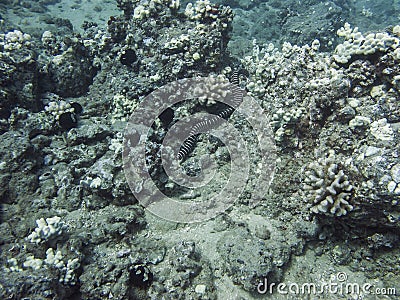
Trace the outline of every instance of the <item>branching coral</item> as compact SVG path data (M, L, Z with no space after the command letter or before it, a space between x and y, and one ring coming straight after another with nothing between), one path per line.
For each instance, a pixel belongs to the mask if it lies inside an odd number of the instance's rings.
M386 32L371 33L365 36L360 32L356 26L353 30L348 22L344 26L337 31L338 35L345 38L345 41L337 46L335 50L335 54L333 57L336 62L343 64L345 64L349 62L353 56L358 55L369 55L373 54L377 52L386 52L390 49L397 49L400 43L400 40L396 37ZM396 34L397 30L394 30L394 34Z
M43 218L36 220L37 226L33 232L27 237L32 243L36 243L38 244L53 239L62 234L67 227L61 220L61 218L57 216L45 219Z
M318 214L323 214L333 216L342 216L353 210L353 206L349 202L353 188L353 187L348 180L348 178L335 162L335 153L330 150L328 157L319 159L315 162L311 162L306 168L305 177L303 185L303 190L308 201L312 202L311 212Z

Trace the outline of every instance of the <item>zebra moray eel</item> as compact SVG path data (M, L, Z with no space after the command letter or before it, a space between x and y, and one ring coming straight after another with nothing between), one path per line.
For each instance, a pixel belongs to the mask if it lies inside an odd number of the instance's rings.
M233 92L234 100L233 98L234 107L228 106L219 112L215 114L210 114L201 121L195 125L193 127L189 134L189 137L185 140L178 153L176 158L180 161L183 161L194 149L196 145L198 137L201 134L197 132L203 132L211 128L214 128L220 125L221 121L221 118L228 119L232 115L235 110L234 106L237 107L241 104L243 97L243 91L239 85L239 73L244 71L242 70L235 70L232 75L230 81L232 83L230 86Z

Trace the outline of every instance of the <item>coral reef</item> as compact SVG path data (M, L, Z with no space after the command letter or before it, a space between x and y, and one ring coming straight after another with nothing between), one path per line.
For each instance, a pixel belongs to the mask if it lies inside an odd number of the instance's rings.
M256 299L257 286L267 279L270 283L331 280L332 272L346 271L361 284L370 280L380 286L398 286L398 256L400 221L400 167L399 160L400 108L399 25L368 33L365 29L376 26L381 12L393 11L387 19L393 20L396 10L366 1L287 1L222 1L221 5L205 0L193 2L170 0L117 0L114 10L105 6L87 14L105 15L83 24L81 30L70 21L49 15L57 1L2 1L0 7L0 91L0 212L1 258L0 298L95 299ZM197 113L221 114L229 109L229 124L243 136L250 162L248 173L234 174L233 181L246 180L243 191L227 194L235 201L225 212L206 222L194 224L176 224L159 219L143 208L133 195L148 190L142 174L147 170L155 187L180 202L206 202L231 178L233 154L220 138L201 133L180 166L190 178L199 175L205 165L199 157L207 157L215 161L216 175L207 185L191 189L174 182L161 165L163 155L172 153L172 148L162 143L177 121ZM217 101L219 97L236 98L235 90L226 92L230 77L238 74L233 83L244 88L257 104L250 112L268 115L276 144L277 162L273 183L259 182L261 165L256 143L265 136L254 133L252 125L236 108L226 107ZM210 76L212 84L189 91L194 97L170 106L153 120L146 136L135 130L125 137L123 133L129 117L155 90L179 79ZM129 186L123 170L124 139L134 145L147 138L144 151L134 150L128 160L134 171L126 173L133 185ZM44 25L31 28L30 21L17 22L30 9L48 13L36 21ZM365 22L358 30L343 22L362 18ZM159 108L165 99L155 97L151 108ZM145 156L145 171L137 163L139 155ZM253 207L251 200L260 190L263 194ZM170 95L174 99L188 91L184 88ZM256 24L247 21L262 14L264 18ZM84 1L72 7L91 5L96 1ZM211 119L201 119L196 128ZM235 133L223 136L229 140Z
M15 106L38 110L38 64L36 60L37 55L32 48L32 40L30 35L17 30L13 30L5 34L0 34L0 48L1 52L0 59L0 70L2 90L0 95L1 99L0 109L1 113L1 117L7 119Z
M397 227L397 207L389 199L387 186L390 180L390 167L396 163L389 153L397 153L397 146L393 143L397 136L399 109L394 100L398 92L393 84L397 71L388 66L394 65L397 60L396 28L389 32L369 35L375 39L380 39L376 46L377 52L351 55L352 60L345 64L338 65L334 54L318 52L318 42L300 47L284 44L281 52L271 45L261 48L255 43L252 56L245 57L243 61L250 74L250 80L247 85L250 92L272 115L272 125L275 131L275 139L285 161L302 158L302 167L296 167L290 162L283 170L294 174L293 181L283 184L288 177L276 174L274 187L276 191L283 192L279 185L288 186L292 194L287 194L290 199L304 198L304 202L312 204L312 212L333 215L346 215L347 223L356 226L362 225ZM334 151L340 158L334 162L322 155ZM298 168L298 172L308 168L308 173L301 179L292 168ZM301 187L301 181L306 191L301 196L295 186ZM388 215L384 212L388 209L393 212ZM325 189L335 182L331 190ZM346 177L351 175L351 184ZM346 40L339 49L347 45ZM384 84L376 85L380 79ZM328 170L329 166L332 167L330 176ZM389 189L393 191L393 182ZM328 168L324 173L321 168ZM370 217L364 220L365 214ZM367 171L367 165L372 168Z
M83 94L87 91L88 87L92 82L93 78L96 74L97 70L92 64L92 60L82 40L75 36L65 37L61 40L53 35L51 32L45 32L41 39L42 45L45 50L39 58L40 70L42 81L40 82L42 90L55 93L63 97L75 97Z

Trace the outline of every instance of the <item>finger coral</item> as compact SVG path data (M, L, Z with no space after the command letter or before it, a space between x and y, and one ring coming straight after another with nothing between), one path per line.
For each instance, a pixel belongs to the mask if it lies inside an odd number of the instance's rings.
M348 180L348 176L344 174L344 171L340 169L337 163L335 163L335 153L331 150L328 156L311 163L307 166L303 186L303 190L308 200L312 203L311 212L318 214L321 214L333 216L342 216L353 210L353 206L349 202L353 188L353 187Z

